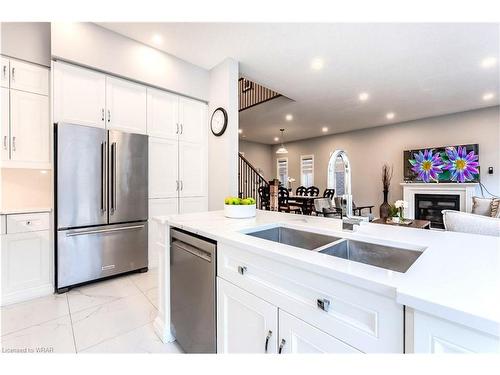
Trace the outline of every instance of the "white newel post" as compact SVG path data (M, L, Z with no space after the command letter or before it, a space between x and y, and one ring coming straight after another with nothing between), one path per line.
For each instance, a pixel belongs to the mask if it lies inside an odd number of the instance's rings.
M478 183L400 183L403 188L403 200L408 202L409 206L405 213L405 216L410 219L414 219L415 211L415 194L431 194L454 195L458 195L460 198L460 211L467 212L472 212L472 197L477 194L477 190L479 185Z

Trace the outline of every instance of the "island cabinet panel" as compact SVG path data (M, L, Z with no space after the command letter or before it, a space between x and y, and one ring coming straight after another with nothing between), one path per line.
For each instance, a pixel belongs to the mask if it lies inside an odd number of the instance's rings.
M217 353L277 353L278 324L278 308L267 302L222 279L217 278Z
M361 352L332 336L293 316L280 309L279 314L279 331L278 350L281 350L280 354L297 353L297 354L312 353L359 353Z
M413 334L414 340L413 344L415 353L434 353L438 354L447 353L500 353L500 342L499 331L496 336L484 333L417 311L414 311L414 321Z
M396 303L394 299L353 286L330 277L323 276L301 267L292 265L223 243L218 244L218 276L263 299L362 352L378 352L403 353L404 329L403 306Z

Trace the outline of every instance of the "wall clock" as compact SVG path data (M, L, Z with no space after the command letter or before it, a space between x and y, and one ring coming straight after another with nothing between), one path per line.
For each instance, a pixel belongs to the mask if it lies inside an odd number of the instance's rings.
M212 133L216 136L221 136L225 131L227 127L228 119L227 113L225 109L221 107L219 107L213 112L210 123Z

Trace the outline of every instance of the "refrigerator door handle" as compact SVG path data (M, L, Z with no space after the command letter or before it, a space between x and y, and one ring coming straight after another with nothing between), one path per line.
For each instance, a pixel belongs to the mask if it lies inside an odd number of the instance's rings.
M111 199L111 213L113 214L116 210L116 156L116 149L117 145L115 141L111 145Z
M70 237L84 235L107 233L120 231L124 231L144 228L144 224L140 225L135 225L124 227L105 229L101 229L78 231L69 231L66 233L66 237Z
M106 185L106 162L107 146L107 142L103 141L105 142L101 142L101 209L102 213L105 213L107 209Z

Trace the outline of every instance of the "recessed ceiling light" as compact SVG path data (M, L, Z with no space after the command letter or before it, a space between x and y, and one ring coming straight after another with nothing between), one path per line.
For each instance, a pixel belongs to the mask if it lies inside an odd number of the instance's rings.
M324 64L324 63L323 59L319 58L314 58L311 63L311 68L314 70L321 70L323 68Z
M285 117L286 120L288 121L292 121L293 119L293 115L291 114L287 114Z
M394 112L390 112L386 114L386 118L390 120L393 119L394 119L395 115L395 113Z
M488 58L484 58L481 62L481 67L486 68L490 68L496 65L497 61L498 60L494 57L486 57Z
M274 137L274 141L277 142L279 141L279 137Z
M161 44L163 39L162 39L161 35L157 34L154 34L152 37L152 41L153 43L158 45Z
M242 134L243 130L242 132L242 129L238 129L238 133L241 134Z
M487 101L493 99L495 95L493 94L495 93L489 92L487 93L485 93L482 98L483 98L483 100Z
M324 128L323 126L321 130L323 131L321 132L327 132L328 131L328 127L324 126Z
M359 94L358 97L360 101L364 101L368 100L369 96L369 94L367 92L363 92Z

